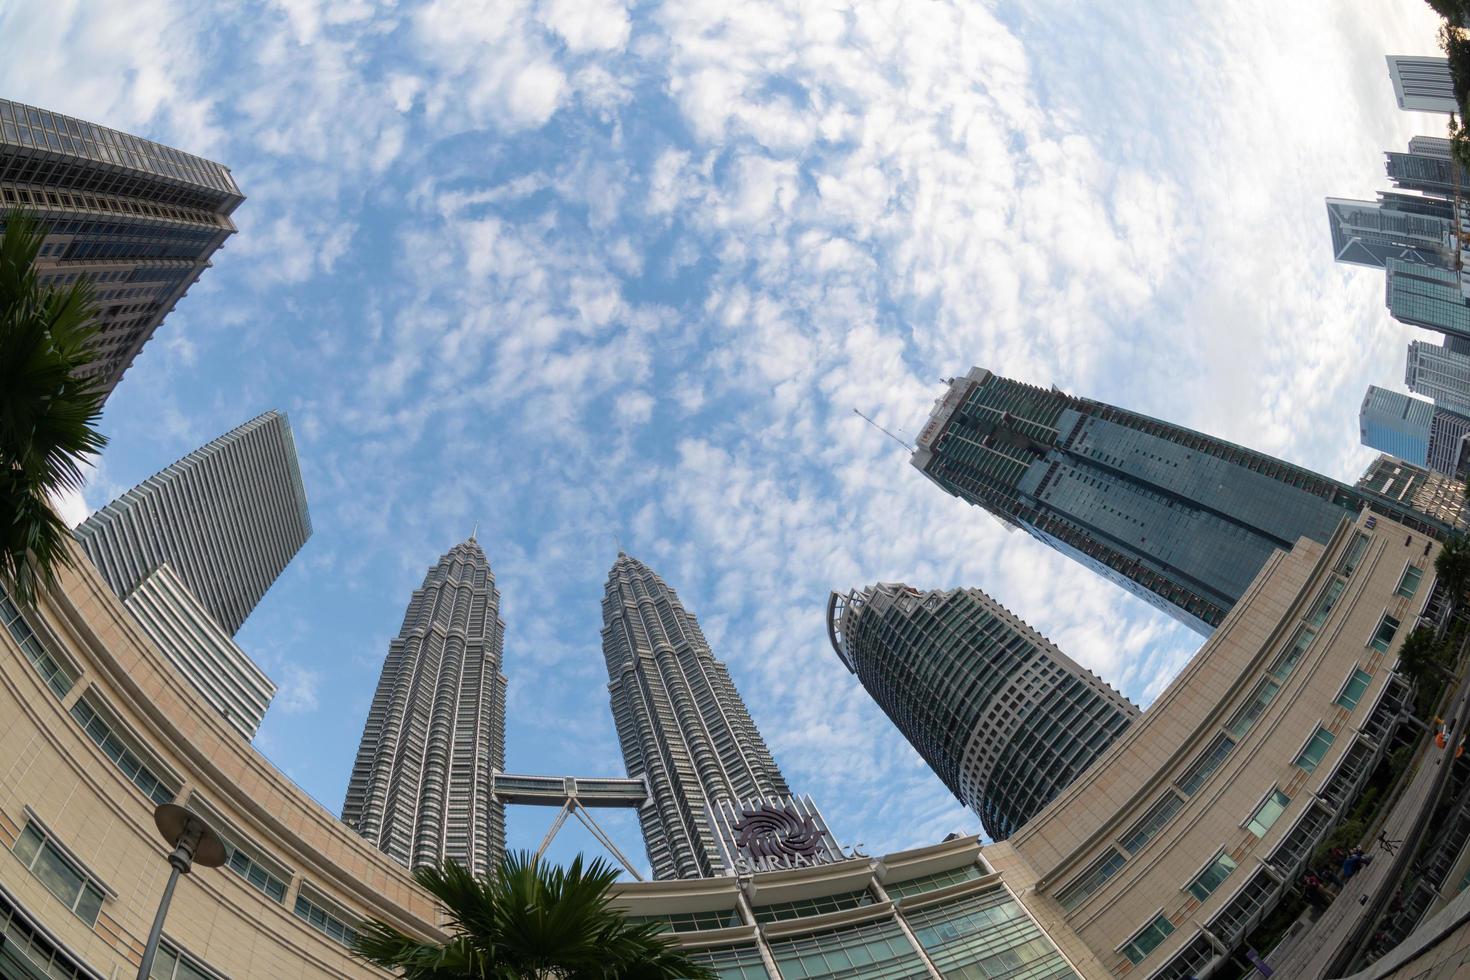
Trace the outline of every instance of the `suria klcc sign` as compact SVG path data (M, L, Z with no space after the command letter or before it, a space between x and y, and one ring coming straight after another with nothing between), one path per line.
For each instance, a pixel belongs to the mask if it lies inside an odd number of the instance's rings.
M809 796L787 796L738 802L725 800L717 801L709 808L710 822L716 833L727 874L741 874L815 866L865 856L857 846L845 850L834 838Z

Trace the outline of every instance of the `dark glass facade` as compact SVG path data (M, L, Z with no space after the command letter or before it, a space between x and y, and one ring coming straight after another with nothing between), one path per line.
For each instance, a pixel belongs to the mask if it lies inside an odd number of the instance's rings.
M840 658L955 796L979 815L988 836L998 841L1011 835L1088 767L1139 714L1136 707L979 589L920 592L904 585L886 584L845 595L834 594L829 602L829 635Z
M243 199L227 167L181 151L71 117L0 99L0 233L10 213L24 211L37 218L45 236L34 266L41 284L64 288L84 278L93 284L97 310L96 359L81 372L110 392L162 320L209 265L211 257L236 230L230 216Z
M1203 634L1211 634L1276 549L1290 549L1301 536L1325 543L1341 520L1369 506L1439 537L1448 527L1389 500L1249 449L1107 404L1007 379L978 368L951 382L921 434L912 464L945 490L985 509L1091 568Z

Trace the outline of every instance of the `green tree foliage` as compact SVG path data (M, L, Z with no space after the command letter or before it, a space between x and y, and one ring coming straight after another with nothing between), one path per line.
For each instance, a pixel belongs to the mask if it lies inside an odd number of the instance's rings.
M618 871L599 859L585 865L580 855L566 868L544 863L527 852L506 855L497 875L478 878L453 861L415 871L415 879L441 903L449 917L449 939L443 943L423 943L377 920L366 926L353 947L356 956L397 972L407 980L486 980L625 980L714 980L714 973L690 961L654 923L631 924L610 903L610 890Z
M1448 60L1456 102L1463 110L1467 94L1470 94L1470 38L1464 29L1447 21L1440 27L1439 40Z
M1399 651L1399 670L1418 684L1434 684L1440 679L1440 675L1447 667L1445 652L1431 629L1419 628L1411 632L1405 639Z
M44 234L34 220L24 215L11 215L0 238L0 581L23 602L33 602L37 587L53 583L58 568L72 561L67 545L71 532L49 503L51 495L80 489L83 479L81 466L87 456L99 452L107 441L96 429L104 394L93 381L78 377L79 370L94 360L94 306L90 284L84 279L64 289L42 287L32 267Z
M1425 0L1435 12L1449 23L1456 26L1465 27L1470 21L1470 0Z
M1435 560L1436 575L1446 589L1453 601L1457 603L1463 598L1467 585L1470 585L1470 538L1463 534L1454 534L1446 540Z

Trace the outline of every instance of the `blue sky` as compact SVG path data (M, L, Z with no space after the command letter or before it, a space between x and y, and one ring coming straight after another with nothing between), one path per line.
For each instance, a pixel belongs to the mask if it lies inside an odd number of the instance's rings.
M1395 109L1383 55L1435 52L1433 18L1423 2L1029 3L541 0L196 4L173 0L104 4L11 0L0 7L0 94L113 126L226 162L248 198L235 217L241 230L147 346L109 402L103 427L113 441L85 488L92 509L194 447L269 407L288 411L297 434L316 533L238 636L282 688L256 742L265 755L335 812L387 643L425 569L477 522L504 598L510 770L621 774L599 641L601 586L620 542L677 588L730 670L794 788L814 794L837 834L879 852L979 830L831 654L822 617L827 592L883 581L982 587L1140 703L1150 702L1198 646L1197 637L1069 562L933 488L853 408L912 438L946 378L975 364L1172 419L1351 480L1372 456L1356 445L1356 407L1368 382L1402 389L1404 343L1415 334L1383 312L1381 275L1332 264L1322 198L1365 196L1384 186L1381 152L1444 122ZM511 845L535 847L552 813L520 809L510 815ZM623 850L645 860L633 819L607 818ZM571 827L554 853L597 846Z

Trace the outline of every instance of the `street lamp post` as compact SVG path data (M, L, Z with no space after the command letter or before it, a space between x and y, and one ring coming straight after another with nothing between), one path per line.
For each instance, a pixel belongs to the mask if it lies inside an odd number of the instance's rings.
M154 814L156 827L165 841L175 848L167 858L171 871L150 932L137 976L139 980L149 980L165 920L179 875L188 873L195 864L205 867L218 867L224 863L226 854L223 842L202 819L176 804L167 803L157 806Z

